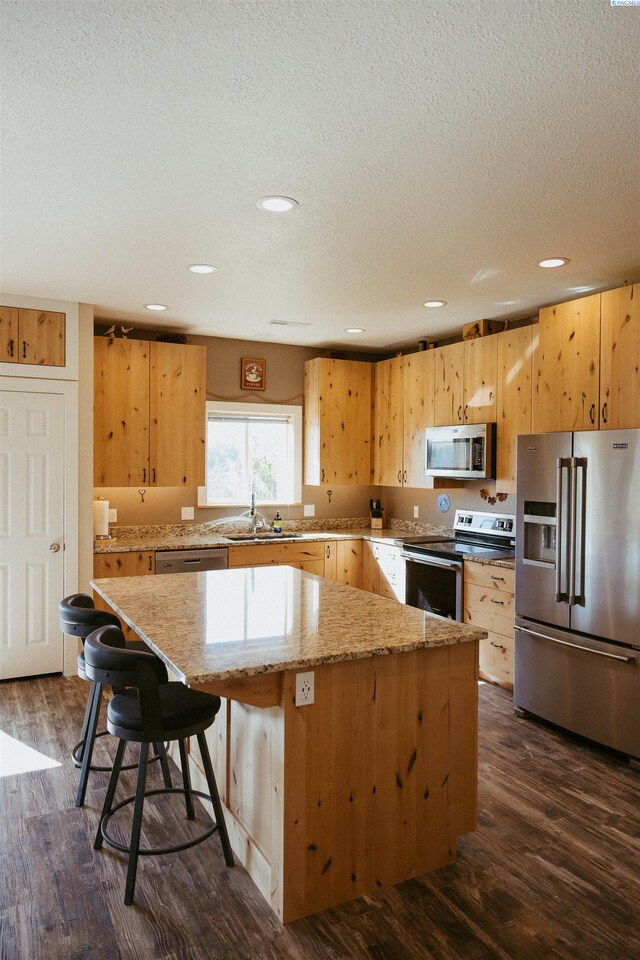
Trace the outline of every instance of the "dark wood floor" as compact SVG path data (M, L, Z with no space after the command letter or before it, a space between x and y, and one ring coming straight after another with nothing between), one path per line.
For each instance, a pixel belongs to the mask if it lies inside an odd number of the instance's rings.
M92 842L105 775L92 775L87 806L79 811L73 803L77 773L67 757L81 724L87 686L75 677L0 683L0 730L60 763L60 767L0 778L0 957L4 960L102 960L106 958L264 960L326 960L330 958L369 958L373 960L480 960L485 958L603 960L640 958L640 776L619 759L551 729L513 716L511 697L491 686L481 686L479 830L460 840L456 865L282 928L240 867L225 869L217 838L175 856L144 859L140 864L135 907L122 905L124 870L120 854L93 851Z

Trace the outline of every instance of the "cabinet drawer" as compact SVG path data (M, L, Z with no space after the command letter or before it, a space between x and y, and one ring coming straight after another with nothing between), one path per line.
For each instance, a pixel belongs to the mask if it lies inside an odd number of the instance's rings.
M480 676L507 689L513 690L514 641L513 634L507 636L489 632L488 638L480 641L479 664Z
M503 590L514 594L515 588L515 571L507 568L478 563L473 561L464 561L464 583L472 583L490 589Z
M512 636L514 628L514 594L508 592L485 587L465 581L464 590L464 621L487 630L495 632L505 636Z
M321 542L294 542L292 543L275 544L270 543L245 545L247 546L229 546L229 567L243 567L260 566L272 564L291 564L317 560L322 561L324 570L324 552L325 544Z

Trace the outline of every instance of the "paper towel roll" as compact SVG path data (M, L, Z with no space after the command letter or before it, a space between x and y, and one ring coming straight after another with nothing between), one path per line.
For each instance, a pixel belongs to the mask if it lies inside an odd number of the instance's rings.
M109 501L103 500L93 500L93 519L94 537L99 538L108 538L109 534Z

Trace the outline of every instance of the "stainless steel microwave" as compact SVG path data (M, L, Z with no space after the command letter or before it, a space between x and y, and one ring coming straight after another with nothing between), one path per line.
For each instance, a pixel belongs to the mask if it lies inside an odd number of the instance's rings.
M425 475L433 477L447 477L461 479L481 479L492 478L495 473L495 423L465 424L450 426L426 428L426 444Z

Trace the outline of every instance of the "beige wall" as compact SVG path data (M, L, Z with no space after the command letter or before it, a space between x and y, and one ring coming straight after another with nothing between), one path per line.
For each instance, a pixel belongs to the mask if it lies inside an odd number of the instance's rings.
M387 505L389 515L397 519L414 519L413 506L419 506L419 521L427 523L453 525L455 509L470 509L512 514L516 512L516 495L509 495L504 501L491 504L481 496L482 489L491 497L496 496L495 481L467 481L463 487L440 490L427 490L388 488L383 488ZM438 510L437 501L441 493L446 493L450 500L450 510L443 514Z

